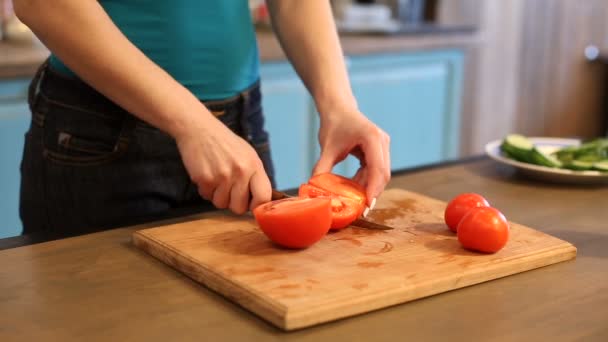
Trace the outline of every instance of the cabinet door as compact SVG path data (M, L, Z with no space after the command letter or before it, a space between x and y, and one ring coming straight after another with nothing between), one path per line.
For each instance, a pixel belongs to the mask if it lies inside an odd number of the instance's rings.
M294 71L288 63L266 63L261 66L261 82L263 101L263 106L266 119L266 128L270 134L271 150L276 172L277 189L288 189L297 187L308 179L311 171L311 162L314 138L313 127L313 112L312 103L307 91Z
M390 55L355 57L350 59L350 74L352 86L360 108L368 117L391 136L391 161L393 170L402 169L436 162L457 157L459 136L459 117L463 56L460 51L443 51ZM350 157L335 170L339 173L352 176L360 165L355 158Z
M24 140L24 136L30 121L29 110L25 102L18 103L0 103L0 192L2 196L0 203L0 234L0 238L4 238L19 235L22 230L22 226L19 216L18 210L20 179L20 173L19 168L22 156Z

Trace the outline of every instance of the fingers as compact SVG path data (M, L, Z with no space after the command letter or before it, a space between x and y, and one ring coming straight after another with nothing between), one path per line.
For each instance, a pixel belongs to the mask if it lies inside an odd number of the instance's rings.
M390 152L386 151L386 148L388 141L385 137L385 133L378 129L377 134L371 135L365 141L362 147L364 154L367 172L367 180L366 193L369 206L377 196L378 197L390 179L390 156L386 155Z
M214 206L220 209L228 208L236 214L243 214L249 207L250 189L253 197L252 206L269 201L271 197L271 185L259 156L253 147L244 140L236 135L217 120L212 120L202 127L193 127L193 134L182 135L176 142L185 168L192 181L196 184L201 197L212 202ZM197 133L202 129L206 134Z
M358 170L355 175L354 174L353 180L358 183L365 188L367 187L367 169L363 164Z
M313 176L318 174L323 173L331 172L336 164L344 160L348 155L349 148L341 148L338 146L330 145L322 150L320 158L316 164L313 169Z
M390 137L388 134L384 133L382 138L383 148L383 152L385 171L386 182L390 181L391 177L391 168L390 147Z
M230 199L232 183L230 182L221 182L217 187L214 192L212 198L212 202L214 206L220 209L224 209L227 208L230 202Z
M249 198L249 180L244 180L244 179L236 182L232 187L230 195L230 200L229 209L233 212L238 215L244 214L248 210Z
M193 182L197 185L198 189L199 195L206 200L211 201L212 201L213 197L213 195L217 187L211 179L210 177L200 177L197 179L193 179Z
M313 169L313 175L318 175L316 174L331 172L336 162L336 157L329 148L322 152L320 157Z
M258 169L252 176L249 182L249 188L251 192L252 200L251 198L250 209L253 210L258 206L271 200L272 192L271 184L269 179L267 175L263 169Z

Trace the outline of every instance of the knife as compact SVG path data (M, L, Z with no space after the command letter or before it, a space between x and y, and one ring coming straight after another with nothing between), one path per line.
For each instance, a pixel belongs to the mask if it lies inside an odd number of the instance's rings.
M370 229L381 230L391 230L395 228L370 221L364 218L359 218L350 224L350 226L358 228ZM272 192L272 200L278 200L293 197L283 192L273 189Z

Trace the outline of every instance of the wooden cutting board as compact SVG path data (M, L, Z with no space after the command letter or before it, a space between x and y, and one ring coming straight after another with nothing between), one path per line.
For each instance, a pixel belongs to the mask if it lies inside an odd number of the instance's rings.
M567 260L576 257L576 248L569 243L519 224L511 223L511 235L507 246L497 253L490 255L474 253L463 249L455 236L443 223L444 202L402 190L389 190L384 192L371 216L376 221L397 227L389 232L349 228L328 235L318 243L305 250L289 250L278 247L269 241L257 227L253 219L224 216L141 230L134 233L133 241L136 246L286 331L301 328L398 304Z

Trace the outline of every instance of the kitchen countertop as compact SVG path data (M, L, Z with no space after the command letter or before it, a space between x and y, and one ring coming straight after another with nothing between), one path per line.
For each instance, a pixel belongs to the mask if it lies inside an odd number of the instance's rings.
M248 312L133 247L129 239L134 230L161 224L155 223L103 232L0 251L0 340L215 340L295 340L299 341L338 340L381 340L394 341L395 337L416 341L443 340L457 341L482 340L608 340L608 213L606 206L608 187L581 187L539 183L520 178L511 168L482 157L401 172L393 177L389 187L402 188L444 200L462 192L477 192L484 195L510 219L571 242L578 248L578 257L574 260L480 284L366 314L289 333L282 332ZM178 221L217 214L208 213L174 220Z
M42 45L31 45L17 44L0 41L0 79L7 79L33 76L38 67L49 55L49 51Z
M340 39L344 54L348 56L414 50L422 50L444 48L460 48L467 47L477 42L479 39L475 30L470 31L438 32L434 33L382 35L380 34L341 34ZM257 33L261 60L266 61L285 60L285 56L274 34L266 30L262 30Z
M374 34L365 35L357 34L342 34L341 40L345 55L354 55L411 50L456 47L463 47L477 42L477 36L474 30L459 30L451 32L447 31L413 33L407 34L384 35ZM5 42L0 42L0 79L7 79L21 77L31 77L37 68L49 54L46 48L38 45L34 46L12 44ZM257 33L261 61L265 62L285 60L285 56L274 34L267 29L259 29Z

